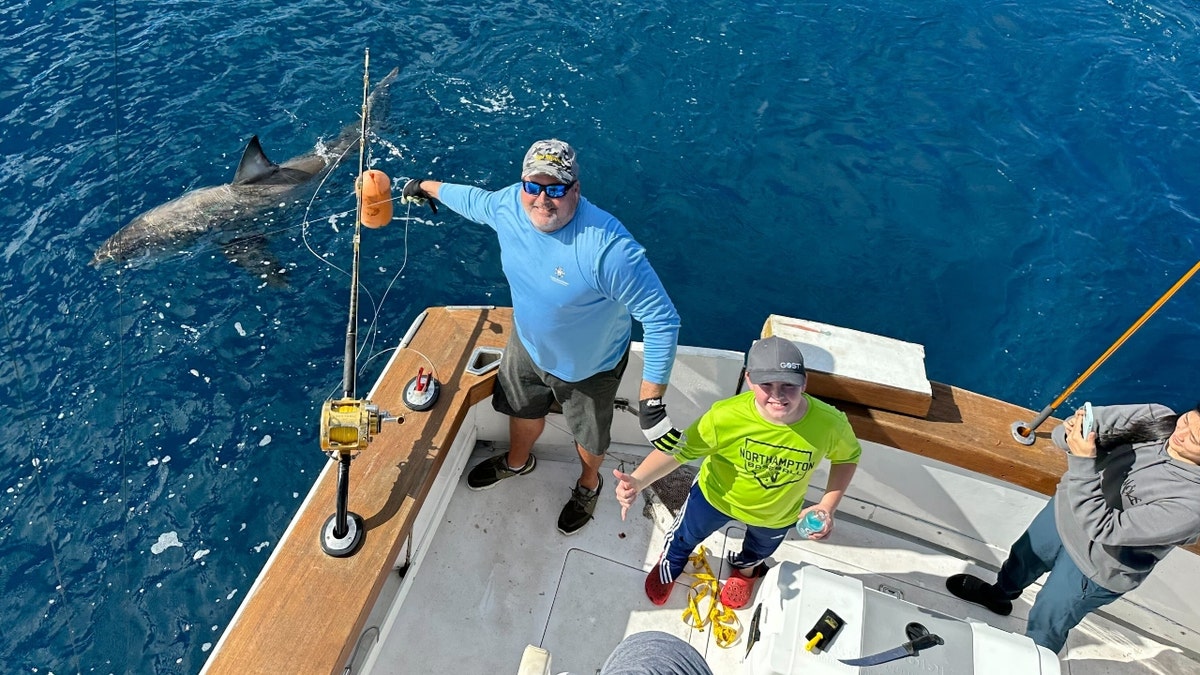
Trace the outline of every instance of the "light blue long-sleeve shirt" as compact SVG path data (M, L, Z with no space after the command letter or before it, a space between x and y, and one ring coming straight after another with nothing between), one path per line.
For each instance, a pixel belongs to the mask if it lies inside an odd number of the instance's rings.
M617 219L580 196L574 218L558 231L546 234L534 228L521 203L519 183L492 193L476 187L443 183L439 190L439 201L469 220L487 225L497 232L501 251L502 268L511 289L516 333L537 366L565 381L575 382L616 367L631 338L631 316L643 325L644 355L643 380L666 385L675 358L680 319L658 276L647 259L644 250Z

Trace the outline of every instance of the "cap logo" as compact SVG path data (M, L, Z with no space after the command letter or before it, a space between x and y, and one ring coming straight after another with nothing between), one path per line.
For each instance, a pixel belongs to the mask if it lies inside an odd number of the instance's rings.
M555 154L543 153L533 155L532 160L539 161L545 161L567 168L566 163L561 158L561 157Z
M801 364L793 362L782 362L778 365L782 368L788 370L800 370Z

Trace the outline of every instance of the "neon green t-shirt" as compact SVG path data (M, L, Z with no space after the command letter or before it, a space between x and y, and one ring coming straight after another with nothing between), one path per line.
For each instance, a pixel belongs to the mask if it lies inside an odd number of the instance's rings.
M780 425L764 420L755 407L753 390L730 398L720 401L685 431L684 442L673 456L682 464L705 456L697 479L702 492L711 505L729 516L749 525L777 528L789 526L797 521L812 472L824 457L834 464L859 462L861 447L844 413L805 393L808 409L802 419L790 425Z

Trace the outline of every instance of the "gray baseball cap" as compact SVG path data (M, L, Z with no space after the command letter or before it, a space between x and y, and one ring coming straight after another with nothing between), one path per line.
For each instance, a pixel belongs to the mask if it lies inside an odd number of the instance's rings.
M534 142L525 155L522 168L522 178L534 175L548 175L565 183L574 183L578 178L578 166L574 149L566 142L556 139L547 139Z
M806 371L802 354L799 348L789 340L776 336L758 340L751 348L747 357L746 368L750 381L754 384L760 385L771 382L778 382L804 386L806 379Z

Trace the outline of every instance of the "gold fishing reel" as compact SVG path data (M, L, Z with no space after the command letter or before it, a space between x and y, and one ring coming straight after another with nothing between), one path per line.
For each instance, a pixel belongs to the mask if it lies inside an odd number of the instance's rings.
M320 442L322 450L329 454L336 453L344 455L354 454L366 448L373 436L381 431L382 423L385 419L393 419L385 412L381 412L377 406L363 399L344 398L335 400L327 400L322 408L320 423Z

